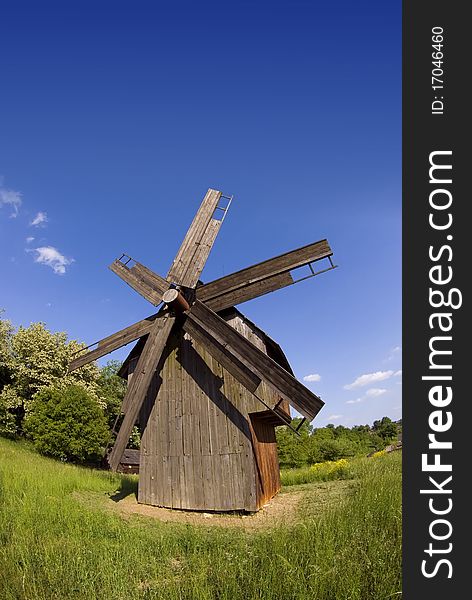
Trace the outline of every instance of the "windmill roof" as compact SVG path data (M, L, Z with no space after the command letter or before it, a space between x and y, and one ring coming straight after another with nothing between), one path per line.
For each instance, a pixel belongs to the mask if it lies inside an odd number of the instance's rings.
M235 307L231 307L217 313L224 319L228 319L234 316L238 316L245 321L247 325L261 336L266 346L268 355L276 362L292 375L294 374L289 362L280 345L265 332ZM124 361L120 369L117 374L121 377L126 379L129 361L140 354L144 346L144 338L140 338Z

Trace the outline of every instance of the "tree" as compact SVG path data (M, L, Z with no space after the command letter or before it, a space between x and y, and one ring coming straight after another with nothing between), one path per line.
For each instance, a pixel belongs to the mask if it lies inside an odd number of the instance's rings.
M282 467L300 467L307 463L308 455L308 444L312 429L310 424L305 421L299 430L300 437L296 435L286 427L280 427L276 429L276 434L279 462ZM296 417L293 421L293 427L296 428L302 419Z
M393 422L389 417L384 417L380 420L374 421L373 426L373 431L385 441L392 440L397 436L398 431L397 424Z
M110 430L114 426L117 418L120 414L121 407L127 388L127 381L118 375L122 362L115 360L109 360L105 366L100 369L100 376L98 380L99 393L104 402L104 410ZM127 448L140 449L141 434L138 427L134 426L127 444ZM115 430L119 430L120 420L115 425Z
M16 434L16 424L14 415L9 409L9 407L4 397L0 393L0 435L6 437L10 437L14 438Z
M83 462L100 459L109 440L109 431L103 411L91 393L79 385L75 384L60 389L51 387L44 388L36 394L29 411L24 422L24 430L32 439L37 450L43 454L64 460Z
M0 393L3 403L16 419L17 429L21 432L23 420L35 395L43 388L52 386L63 389L72 384L78 385L89 392L99 405L101 401L97 381L99 377L99 369L93 362L71 373L68 372L68 364L76 353L85 347L72 339L69 343L65 332L52 333L41 323L33 323L28 327L21 327L15 332L8 321L2 320L0 332L0 368L3 364L3 385Z
M127 387L127 381L118 375L119 370L122 366L122 362L115 360L110 360L100 370L100 374L97 382L100 395L105 404L104 410L108 421L109 427L111 428L120 412L121 405L125 395Z
M12 338L14 330L13 326L10 321L2 318L4 310L0 308L0 392L3 390L4 386L11 382L12 370L12 353L11 349L12 343Z

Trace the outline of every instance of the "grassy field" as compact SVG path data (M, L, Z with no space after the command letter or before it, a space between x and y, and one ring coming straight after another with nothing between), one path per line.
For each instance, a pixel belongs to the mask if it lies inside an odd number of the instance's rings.
M133 486L133 482L115 474L84 469L46 459L30 451L25 445L0 439L0 599L5 600L66 600L70 599L115 600L150 599L175 600L237 600L241 599L294 600L379 600L399 597L401 586L401 453L397 452L374 459L363 459L352 464L349 481L330 481L329 486L342 486L343 493L333 494L329 505L321 507L317 500L317 487L329 484L316 482L285 488L282 493L290 494L297 489L304 499L298 504L299 518L293 523L250 531L239 528L212 527L162 522L146 517L135 516L126 518L105 509L99 501L95 506L80 500L81 494L93 494L107 498L120 488Z

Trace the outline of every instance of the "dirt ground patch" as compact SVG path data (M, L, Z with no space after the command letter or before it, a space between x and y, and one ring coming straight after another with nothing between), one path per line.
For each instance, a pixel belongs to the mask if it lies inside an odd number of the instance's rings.
M140 504L137 501L135 493L107 495L92 494L80 495L80 500L92 506L105 508L127 519L137 516L147 517L166 523L178 523L206 527L241 528L247 530L257 530L263 528L278 527L285 524L293 524L301 521L308 516L318 514L334 504L339 503L346 495L352 487L351 483L346 481L334 481L289 487L284 489L259 511L252 514L201 512L171 509Z

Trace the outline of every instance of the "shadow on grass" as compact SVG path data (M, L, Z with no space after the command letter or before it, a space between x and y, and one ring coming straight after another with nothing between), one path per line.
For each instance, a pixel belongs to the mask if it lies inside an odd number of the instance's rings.
M120 486L118 490L109 498L115 502L119 502L128 496L133 494L137 500L138 486L138 479L126 475L122 475L120 479Z

